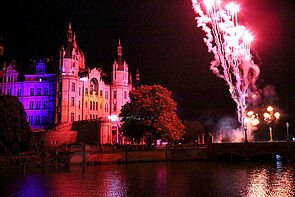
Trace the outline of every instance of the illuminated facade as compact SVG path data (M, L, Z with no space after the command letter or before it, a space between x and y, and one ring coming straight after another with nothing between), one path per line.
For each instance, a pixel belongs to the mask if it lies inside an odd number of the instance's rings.
M11 65L2 67L3 74L0 85L0 90L2 94L17 96L24 106L27 115L27 119L34 131L54 130L56 132L65 132L65 130L70 130L73 121L80 121L101 120L100 139L100 144L111 143L120 143L118 131L119 120L108 118L118 116L123 105L130 100L129 96L129 92L132 88L132 83L131 76L128 71L128 64L124 60L122 54L122 47L120 41L117 50L117 57L113 63L112 80L109 84L104 81L104 75L99 67L91 70L85 66L85 58L83 53L77 45L75 35L70 26L67 35L67 42L65 46L60 49L60 55L56 74L50 74L46 73L46 64L42 61L36 64L36 70L34 75L24 75L24 81L18 81L18 71ZM51 140L56 144L67 143L66 140L55 139ZM136 79L139 80L138 73Z

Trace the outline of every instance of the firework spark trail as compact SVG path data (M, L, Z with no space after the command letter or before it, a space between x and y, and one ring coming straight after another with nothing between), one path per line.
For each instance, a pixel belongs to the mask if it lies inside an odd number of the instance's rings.
M241 127L244 127L244 121L247 105L247 101L251 100L252 96L256 94L257 90L255 84L260 72L259 67L254 62L250 53L251 43L253 38L247 29L243 26L238 24L237 13L239 10L239 6L233 3L231 3L224 7L222 5L220 0L204 0L203 8L201 3L196 0L192 0L192 4L195 12L199 15L196 19L197 21L197 26L202 28L206 35L207 36L203 39L208 48L208 51L214 55L214 59L211 63L210 70L219 77L224 79L229 87L229 91L237 106L237 111L239 122L241 123Z

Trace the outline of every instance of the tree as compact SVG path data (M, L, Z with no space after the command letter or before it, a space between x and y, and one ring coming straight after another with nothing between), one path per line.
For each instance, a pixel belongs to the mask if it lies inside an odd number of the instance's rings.
M186 142L189 143L193 143L199 138L204 134L205 136L205 130L202 124L198 121L184 121L185 133L183 137Z
M13 96L0 96L0 113L1 111L0 120L0 154L15 154L19 152L29 151L32 134L32 131L25 117L26 113L25 114L24 108L22 104L17 97Z
M126 136L129 141L134 141L138 142L144 138L147 144L151 144L154 140L160 139L170 141L181 140L183 133L183 126L181 122L178 118L175 111L176 109L176 104L171 97L171 92L165 88L159 85L155 85L151 86L143 86L138 89L130 91L130 96L131 102L124 105L121 112L120 117L122 118L123 124L121 130L124 136Z

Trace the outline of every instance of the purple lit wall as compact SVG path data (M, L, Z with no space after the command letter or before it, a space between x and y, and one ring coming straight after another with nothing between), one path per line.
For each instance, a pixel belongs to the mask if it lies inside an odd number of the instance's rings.
M36 66L36 75L25 75L25 80L21 82L17 81L18 73L11 65L6 68L3 68L4 71L1 83L0 84L0 90L2 94L9 95L17 96L20 101L23 105L27 115L27 119L31 126L33 130L44 130L53 126L54 122L55 115L56 85L56 74L45 74L45 65L41 60Z

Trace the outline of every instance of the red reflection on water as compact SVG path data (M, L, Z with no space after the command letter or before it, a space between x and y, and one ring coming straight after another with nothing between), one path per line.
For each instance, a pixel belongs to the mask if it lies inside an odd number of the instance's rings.
M281 162L277 162L277 170L276 172L272 172L267 169L261 168L263 169L257 169L253 171L250 173L250 177L247 196L251 197L262 196L260 197L277 196L290 197L295 195L293 181L293 176L294 172L292 170L284 168L281 168Z
M54 195L62 197L75 196L126 196L127 190L126 183L126 179L124 170L113 165L103 165L105 166L100 166L99 171L94 167L88 167L83 174L82 167L78 166L73 168L68 172L55 174L51 180L53 196Z

